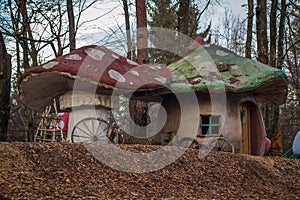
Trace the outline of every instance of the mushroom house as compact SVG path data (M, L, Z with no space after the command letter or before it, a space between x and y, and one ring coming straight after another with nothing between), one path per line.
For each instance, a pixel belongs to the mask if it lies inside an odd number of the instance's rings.
M158 66L140 65L102 46L91 45L79 48L65 55L58 57L38 66L29 68L24 74L20 87L20 97L22 102L28 107L36 111L43 112L47 106L52 104L54 99L57 102L59 111L70 111L69 115L67 140L71 140L71 135L77 125L78 131L82 134L91 134L87 132L97 132L97 129L105 129L108 125L99 125L99 121L95 123L95 119L108 120L108 113L112 106L112 95L116 97L127 92L136 91L149 91L161 88L165 85L170 83L170 73L167 68ZM83 137L78 137L78 141L84 141ZM94 141L100 138L94 138Z
M170 85L166 88L160 89L157 93L163 97L162 104L166 111L167 115L167 120L156 140L163 144L167 144L176 134L183 123L185 132L192 133L197 139L193 141L201 145L205 138L222 138L230 143L228 151L231 151L254 155L263 155L266 142L266 135L264 123L261 111L258 104L260 102L266 102L278 105L285 103L287 91L287 78L284 72L278 69L273 68L256 61L242 57L220 46L207 44L203 42L200 43L195 40L189 47L190 51L188 55L168 66L172 76ZM179 102L178 96L185 96L191 94L195 94L196 101ZM183 103L185 108L191 115L196 112L193 117L190 116L186 117L182 108ZM222 145L217 148L222 150Z

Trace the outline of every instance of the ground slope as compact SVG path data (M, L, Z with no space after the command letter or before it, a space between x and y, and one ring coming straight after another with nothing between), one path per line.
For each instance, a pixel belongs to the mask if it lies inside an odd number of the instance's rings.
M190 149L174 163L161 170L149 173L135 174L117 171L106 166L92 157L83 145L66 143L0 143L0 199L109 199L235 199L300 199L300 160L285 159L280 157L256 157L238 154L220 153L211 153L207 157L200 159L197 150ZM125 146L120 147L132 151L152 151L161 147L139 145Z

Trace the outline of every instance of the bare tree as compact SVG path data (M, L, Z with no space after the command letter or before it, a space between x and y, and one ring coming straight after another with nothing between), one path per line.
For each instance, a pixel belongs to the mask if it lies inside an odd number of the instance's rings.
M179 0L179 4L178 19L178 31L186 35L188 35L189 31L190 13L189 14L190 4L190 0Z
M126 32L127 54L127 58L130 59L132 58L131 54L132 48L131 33L130 26L130 22L128 6L128 2L127 0L123 0L123 6L125 18Z
M69 25L69 35L70 51L71 51L75 49L76 49L75 31L75 21L73 9L73 1L71 0L67 0L67 9Z
M277 43L276 45L277 37L277 14L278 0L272 0L271 3L270 21L270 61L269 63L271 66L276 68L276 57Z
M225 42L224 46L236 53L240 55L244 54L245 48L245 44L244 44L246 32L244 20L240 20L239 16L235 16L232 14L232 10L225 9L225 13L218 30L217 29L215 35L218 39L222 39Z
M266 0L257 0L256 13L256 26L257 44L257 48L258 56L257 60L263 63L268 64L269 59L268 58L268 49L267 30L267 4Z
M15 44L14 48L10 45L9 49L13 56L16 68L16 78L13 78L14 90L14 95L18 89L18 84L21 80L21 73L30 66L40 64L45 58L41 53L44 48L49 47L53 50L55 56L62 55L64 50L70 45L68 34L70 29L71 29L73 40L80 25L79 24L79 19L83 11L90 7L97 0L87 3L87 0L78 0L68 1L68 2L73 3L73 10L76 5L76 11L75 16L71 16L76 22L73 27L69 28L67 17L67 11L67 0L62 0L54 1L54 2L18 0L9 0L5 1L1 1L0 3L4 9L0 10L2 23L0 25L0 33L6 36L11 44ZM20 114L18 119L11 119L15 121L23 122L25 141L32 141L35 122L35 113L25 107L20 101L17 94L16 94L13 105ZM13 116L16 117L15 113ZM71 44L71 46L76 47Z
M248 18L247 23L247 36L246 40L245 57L247 58L251 58L252 35L253 23L253 17L254 15L253 10L254 6L253 4L253 0L248 0L248 13L247 20Z
M286 0L281 0L280 17L278 32L278 41L277 62L277 68L282 69L283 65L284 57L284 36L286 20L287 15L286 10L287 9Z
M277 38L277 14L278 4L278 0L272 0L271 2L270 21L270 54L269 65L275 68L277 68L276 63L277 65L277 56L276 52L277 48L277 42L276 44ZM274 117L273 118L273 123L278 123L279 117L279 107L275 105L273 105L271 106Z
M27 0L17 0L15 1L18 7L18 11L19 11L22 17L22 33L24 39L21 43L23 51L23 62L24 68L29 68L30 64L29 57L29 53L30 55L34 66L38 64L37 57L37 51L35 46L35 42L33 40L33 35L32 30L30 26L30 24L27 7ZM29 46L28 42L29 44L30 42L30 48Z
M136 7L137 27L137 59L139 63L148 63L148 40L147 23L146 1L144 0L136 0Z
M147 28L146 5L146 1L144 0L136 0L136 4L137 36L137 61L144 64L148 63L148 35ZM148 108L147 103L137 100L138 101L133 101L135 106L134 119L135 123L141 126L143 126L147 125L147 118ZM147 133L141 133L141 131L139 130L134 130L136 135L141 135L143 136Z
M6 141L7 139L8 122L9 118L10 110L10 103L11 77L11 67L12 69L11 62L11 57L7 52L5 43L2 35L0 32L0 58L1 56L0 63L0 95L1 93L0 100L0 141Z

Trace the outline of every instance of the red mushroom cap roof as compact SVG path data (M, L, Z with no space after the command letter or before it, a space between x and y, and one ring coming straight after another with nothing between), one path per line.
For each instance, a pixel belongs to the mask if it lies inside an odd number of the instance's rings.
M96 92L99 94L111 94L114 89L122 91L127 90L130 92L147 90L153 90L164 87L170 83L171 75L167 67L161 66L141 65L126 58L102 46L90 45L75 50L68 54L56 58L36 67L32 67L25 71L20 87L20 96L23 103L32 109L40 111L52 102L54 98L57 98L68 91L74 90L75 83L78 79L81 90L90 90L94 84L97 88Z
M201 36L197 36L193 41L187 48L188 49L192 50L197 48L202 45L206 45L207 44Z
M25 73L25 77L35 74L45 72L60 72L64 75L75 78L75 77L87 78L94 82L98 83L109 88L128 89L137 89L137 85L140 90L145 89L155 89L160 88L170 83L170 73L167 67L157 65L153 66L145 64L141 65L126 58L102 46L91 45L89 46L85 46L75 50L68 54L56 58L36 67L29 68Z

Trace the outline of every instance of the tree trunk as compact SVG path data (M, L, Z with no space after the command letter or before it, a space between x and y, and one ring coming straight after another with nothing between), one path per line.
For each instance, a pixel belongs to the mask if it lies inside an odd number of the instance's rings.
M256 25L257 45L257 53L258 55L257 60L265 64L269 64L268 61L269 61L268 56L268 50L267 31L267 7L266 0L257 0L256 13ZM268 130L270 125L269 122L270 122L269 115L269 106L268 104L264 104L265 108L265 112L264 115L266 124L265 125L267 130Z
M16 74L17 82L21 81L22 74L21 71L21 66L20 49L20 41L16 36L16 53L15 51L16 57ZM17 14L15 19L15 17L12 6L12 4L11 0L8 0L8 6L10 11L11 19L11 20L15 22L12 24L13 26L14 33L18 33L21 32L19 28L20 15L19 11Z
M138 63L140 63L144 64L148 63L148 40L147 23L146 8L146 4L145 0L136 0L136 6L137 28L137 59ZM136 101L135 102L135 109L134 114L135 118L134 120L137 125L142 126L146 126L147 124L147 115L148 111L147 106L148 108L147 103L138 100ZM143 133L139 130L132 130L134 131L134 135L143 136L147 135L145 134L147 133Z
M22 16L22 29L21 31L23 35L23 38L21 43L23 50L23 66L25 69L29 68L29 54L33 62L31 63L35 66L39 65L38 64L38 52L35 47L35 44L31 28L29 23L29 19L27 9L27 5L26 7L27 0L18 0L14 2L16 2L19 11ZM29 46L30 43L30 48Z
M178 19L178 31L186 35L188 35L189 31L189 18L190 14L189 12L190 0L179 0L179 4Z
M253 6L254 8L253 4L253 0L248 0L248 15L247 19L248 17L247 26L247 37L246 42L245 57L247 58L251 58L252 35L253 21Z
M261 62L261 63L268 64L268 49L267 30L267 7L266 0L257 0L256 13L256 22L257 42L257 50L258 56L257 60Z
M128 59L132 59L131 53L132 49L131 35L130 28L130 21L129 17L128 4L127 0L123 0L123 5L125 17L126 32L127 44L127 57Z
M140 63L144 63L142 64L148 63L148 40L147 23L146 8L146 4L145 0L136 0L136 7L137 27L137 61Z
M7 140L7 136L8 124L10 112L10 99L11 79L11 57L7 52L3 37L1 33L0 34L0 58L1 56L0 63L0 114L0 141L5 141Z
M187 36L189 36L190 15L189 11L190 5L190 0L179 0L179 4L178 19L178 32L182 33ZM179 37L179 52L182 56L183 55L185 51L183 50L185 49L188 42L187 37Z
M286 14L286 0L281 0L281 9L279 26L278 31L278 43L277 60L277 67L278 69L282 69L282 67L284 59L284 52L283 48L284 44L283 45L284 39L285 26Z
M271 52L271 49L275 47L276 45L276 40L275 40L271 38L271 41L274 40L274 41L270 43L271 64L272 66L277 68L278 69L282 69L283 59L284 61L283 48L284 29L286 14L286 0L282 0L281 3L281 11L279 24L278 31L278 44L277 59L277 64L275 59L272 62L272 56L276 57L276 52ZM278 106L274 106L273 113L274 111L274 123L279 122L279 108ZM273 18L277 19L276 18L276 12L275 14L274 12L272 16L272 10L271 10L270 23L276 23L276 20L272 19ZM276 6L277 7L278 2L274 0L272 3L272 8L273 10L273 4L277 3ZM274 28L276 32L276 24ZM271 31L271 27L270 26L270 31ZM272 43L275 43L275 44L272 45ZM270 32L270 37L271 35L271 33Z
M75 31L75 24L73 8L72 0L67 0L67 10L68 14L69 28L69 38L70 48L70 52L75 49L76 49Z
M275 68L276 68L276 53L277 47L276 43L277 35L277 14L278 0L271 0L271 4L270 21L270 60L269 65ZM275 105L272 105L273 119L273 123L278 123L279 121L279 107Z
M23 1L17 0L15 1L18 7L18 11L21 15L23 19L22 22L22 29L21 31L24 38L27 38L28 28L27 23L28 25L28 18L26 4L26 0ZM20 43L22 47L23 51L23 68L25 69L29 68L29 50L28 41L23 39L21 43Z
M276 53L277 45L276 47L277 31L277 12L278 0L271 0L272 5L271 3L270 21L270 61L269 63L271 66L276 68Z

